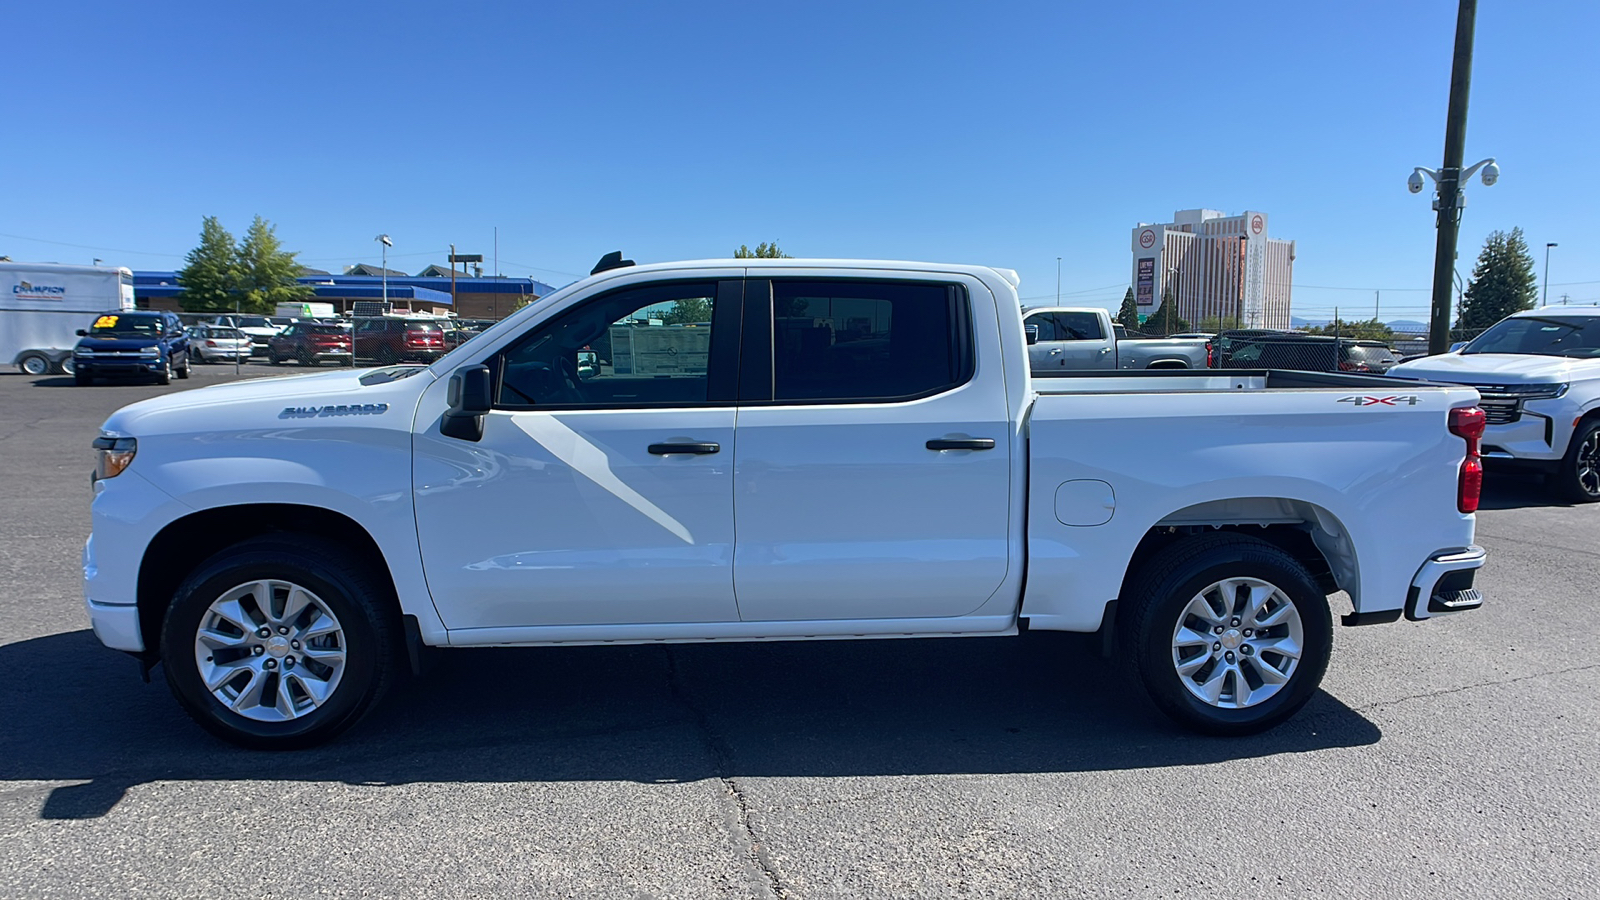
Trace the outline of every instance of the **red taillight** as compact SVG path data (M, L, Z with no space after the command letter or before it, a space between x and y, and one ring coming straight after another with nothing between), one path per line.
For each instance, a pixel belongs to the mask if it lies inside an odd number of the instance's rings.
M1483 410L1477 407L1451 409L1449 416L1449 431L1466 440L1466 455L1461 465L1458 487L1458 510L1464 513L1474 512L1479 508L1483 476L1483 466L1480 454L1480 442L1486 430L1486 416Z
M1208 368L1215 367L1215 348L1210 342L1206 342L1206 364Z
M216 340L207 340L205 343L206 346L211 347L216 347L217 345Z

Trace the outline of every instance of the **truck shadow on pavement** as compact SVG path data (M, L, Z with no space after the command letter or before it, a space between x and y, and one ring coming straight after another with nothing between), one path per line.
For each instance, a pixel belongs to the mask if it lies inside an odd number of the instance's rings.
M339 781L354 784L577 781L683 782L719 778L1072 772L1190 765L1373 744L1382 736L1376 725L1322 691L1289 723L1263 735L1233 739L1205 738L1179 730L1153 710L1115 662L1100 659L1083 636L1032 634L1018 640L908 640L434 651L423 679L399 683L378 712L326 747L291 753L249 752L215 740L188 720L169 695L159 668L148 686L139 681L134 660L101 647L87 629L0 646L0 780L82 782L54 788L41 806L43 819L91 819L108 814L129 790L153 782L196 780Z

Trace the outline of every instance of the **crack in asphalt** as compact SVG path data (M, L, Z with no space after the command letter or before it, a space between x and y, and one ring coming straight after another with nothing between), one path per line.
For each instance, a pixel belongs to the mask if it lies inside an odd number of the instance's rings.
M1357 713L1387 707L1421 699L1427 699L1484 688L1513 684L1525 681L1592 670L1600 668L1600 664L1591 664L1546 672L1537 673L1496 681L1479 683L1386 700L1379 701L1359 707L1352 707Z
M1591 556L1600 557L1600 553L1596 553L1592 548L1574 548L1561 546L1547 542L1517 538L1507 535L1485 532L1480 528L1479 535L1490 537L1497 541L1504 541L1537 547L1545 549L1556 550L1577 554L1581 556Z
M667 681L670 694L691 713L711 756L726 798L731 802L724 815L724 828L735 842L744 845L738 848L748 881L760 896L780 900L790 896L781 879L764 843L756 833L752 821L750 805L743 789L733 775L731 748L712 726L707 713L689 698L680 681L675 657L672 647L663 647L666 657Z

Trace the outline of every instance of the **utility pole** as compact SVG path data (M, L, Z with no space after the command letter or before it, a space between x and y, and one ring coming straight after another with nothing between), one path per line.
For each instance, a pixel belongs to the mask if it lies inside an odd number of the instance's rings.
M1060 307L1061 291L1061 269L1062 257L1058 256L1057 258L1058 266L1058 271L1056 295L1056 306Z
M456 253L455 246L453 243L449 245L450 249L449 255L451 276L451 303L452 309L459 311L456 299L456 284L454 264L454 260Z
M1381 291L1375 290L1375 296L1374 321L1375 321L1379 318L1381 305Z
M1437 235L1428 354L1437 355L1446 352L1449 346L1451 307L1451 285L1456 256L1460 219L1460 179L1464 153L1477 0L1460 0L1453 58L1447 117L1443 165L1437 175Z

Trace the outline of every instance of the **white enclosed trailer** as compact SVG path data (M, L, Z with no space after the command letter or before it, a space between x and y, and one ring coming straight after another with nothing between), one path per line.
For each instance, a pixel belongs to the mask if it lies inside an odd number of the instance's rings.
M132 272L125 268L37 263L0 262L0 360L18 367L24 374L37 375L72 371L72 351L78 339L77 331L89 326L96 315L112 310L134 308Z

